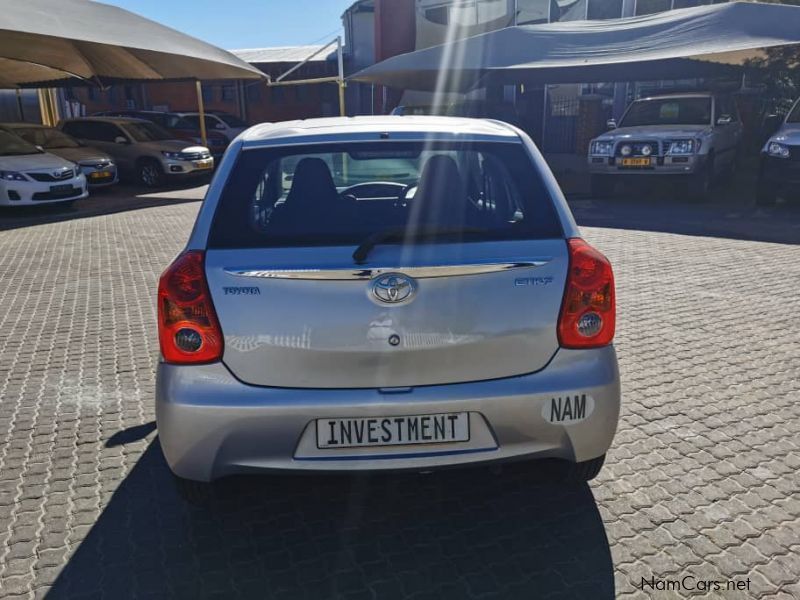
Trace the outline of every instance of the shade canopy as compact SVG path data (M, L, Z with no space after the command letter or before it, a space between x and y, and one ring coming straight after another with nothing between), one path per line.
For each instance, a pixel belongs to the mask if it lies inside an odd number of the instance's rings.
M647 16L601 21L577 21L505 28L443 45L397 56L371 66L353 75L351 79L399 88L435 91L464 91L483 85L526 83L534 84L679 79L717 74L728 69L734 70L751 59L764 56L766 49L800 43L800 8L786 5L737 2L677 10Z
M203 80L228 79L257 79L266 77L262 72L230 53L202 41L120 8L86 0L0 0L0 87L8 88L43 85L59 86L82 80L94 80L105 84L128 80L196 79Z

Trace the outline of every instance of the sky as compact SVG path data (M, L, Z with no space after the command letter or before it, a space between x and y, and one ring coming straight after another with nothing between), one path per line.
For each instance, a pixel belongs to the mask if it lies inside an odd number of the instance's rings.
M329 40L342 32L341 14L354 0L100 0L106 3L121 7L225 49L236 49L313 44Z

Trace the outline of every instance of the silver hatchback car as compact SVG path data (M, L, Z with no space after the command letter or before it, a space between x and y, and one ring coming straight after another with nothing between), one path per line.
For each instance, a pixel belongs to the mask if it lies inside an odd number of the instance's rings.
M529 136L502 122L458 118L389 116L308 120L251 127L231 145L208 191L186 249L162 275L157 293L161 358L157 386L157 421L163 453L182 488L235 473L289 471L421 470L472 463L547 458L562 459L570 476L588 480L598 473L616 430L620 405L620 383L614 346L615 296L612 268L606 258L583 240L555 180Z

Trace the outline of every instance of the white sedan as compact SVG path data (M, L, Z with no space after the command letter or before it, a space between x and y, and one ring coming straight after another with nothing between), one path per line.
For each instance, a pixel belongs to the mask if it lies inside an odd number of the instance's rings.
M88 188L85 176L76 164L54 155L43 151L14 134L0 130L0 206L10 206L33 205L60 202L71 202L88 196Z

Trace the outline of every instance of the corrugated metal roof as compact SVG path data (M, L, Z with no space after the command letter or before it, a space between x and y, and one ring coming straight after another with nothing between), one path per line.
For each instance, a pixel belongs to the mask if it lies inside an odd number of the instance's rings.
M306 45L302 46L294 46L246 49L231 50L230 52L239 58L249 63L295 63L303 61L315 52L324 47L324 45ZM331 46L330 52L324 52L311 59L311 62L322 62L335 57L335 48Z

